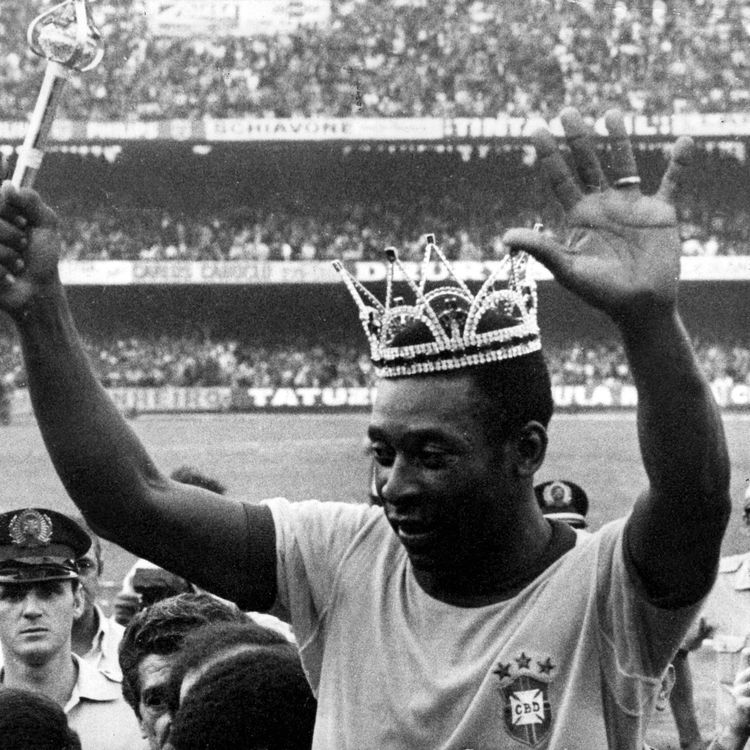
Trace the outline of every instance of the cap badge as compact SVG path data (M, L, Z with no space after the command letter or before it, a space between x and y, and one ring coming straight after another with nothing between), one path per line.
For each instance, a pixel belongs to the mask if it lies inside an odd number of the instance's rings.
M572 493L570 487L566 484L562 482L553 482L544 488L543 495L545 503L548 507L560 508L569 506L572 501Z
M27 547L37 547L49 545L53 534L52 522L49 516L33 509L27 509L15 515L11 520L8 528L11 539L14 544Z

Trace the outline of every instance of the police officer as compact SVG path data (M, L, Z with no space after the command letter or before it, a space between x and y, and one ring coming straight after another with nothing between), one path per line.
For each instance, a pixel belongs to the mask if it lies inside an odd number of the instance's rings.
M91 539L91 546L87 553L76 560L76 564L84 597L84 614L74 622L72 633L72 643L74 652L106 675L111 680L121 684L122 678L118 657L118 648L124 632L124 627L116 622L115 618L106 616L99 602L99 593L104 563L101 540L88 526L82 517L73 518L87 533Z
M577 529L585 529L589 526L586 517L589 505L587 494L578 484L567 480L550 480L535 486L534 489L537 501L545 517L562 521Z
M81 527L65 515L44 508L27 508L0 514L0 644L4 659L0 680L1 685L42 693L63 707L70 725L80 736L84 750L121 750L143 748L137 723L122 696L120 685L77 657L72 650L72 624L84 611L84 597L76 562L87 553L92 541Z

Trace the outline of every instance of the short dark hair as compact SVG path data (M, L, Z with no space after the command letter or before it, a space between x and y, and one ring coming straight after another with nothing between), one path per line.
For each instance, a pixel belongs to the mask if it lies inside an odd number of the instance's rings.
M139 703L141 694L138 666L146 656L154 654L164 656L176 653L180 648L187 633L210 622L241 622L247 619L236 605L223 602L207 593L186 593L161 600L138 613L128 625L119 646L119 661L123 676L122 687L123 696L140 720Z
M196 486L221 495L226 494L226 487L216 479L205 475L198 469L187 465L183 465L171 472L170 478L175 481L185 484Z
M502 442L517 433L523 426L532 421L538 422L546 428L550 421L554 408L549 371L541 350L522 356L469 368L464 371L470 375L484 403L480 415L489 438Z
M179 699L182 681L186 674L202 665L206 665L220 658L229 651L235 652L238 647L277 647L291 649L291 653L296 653L296 647L277 631L260 625L248 617L246 622L218 622L207 624L186 635L179 653L171 669L166 702L171 711L175 713L179 706Z
M46 696L36 692L0 686L0 734L3 750L74 750L81 750L80 740L76 732L69 728L66 715L61 706Z
M316 702L301 666L298 656L285 650L270 647L255 650L221 661L210 668L196 682L186 696L173 721L170 740L176 750L235 750L240 747L244 750L311 750L316 710Z

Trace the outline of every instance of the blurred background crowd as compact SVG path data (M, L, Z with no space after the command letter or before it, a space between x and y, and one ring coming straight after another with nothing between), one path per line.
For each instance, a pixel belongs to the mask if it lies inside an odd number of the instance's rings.
M158 387L163 386L196 387L226 386L255 388L358 387L371 385L373 375L368 353L353 346L301 340L283 345L258 345L230 339L156 335L152 337L131 337L106 341L87 340L87 351L102 382L106 387ZM621 343L614 341L573 341L563 344L545 343L545 355L550 367L553 385L612 385L633 383ZM748 342L696 340L699 360L710 382L750 385L750 346ZM0 336L0 373L7 385L25 387L25 377L19 347L9 336Z
M246 261L381 260L384 247L396 246L404 259L420 259L426 233L434 233L445 254L452 260L494 260L506 254L501 238L508 227L543 223L548 231L562 231L563 215L538 183L538 171L526 161L522 144L469 154L424 152L342 152L341 148L258 147L214 149L209 157L200 157L186 149L177 155L166 149L132 148L112 165L100 158L55 154L46 164L42 178L44 193L51 196L59 214L66 260L151 260ZM745 198L750 192L750 165L733 153L702 145L678 209L679 229L685 256L747 255L750 242L750 215ZM664 167L664 149L654 148L636 153L646 192L655 189ZM68 189L71 169L81 177L81 186L73 193Z
M424 234L442 225L449 233L440 235L441 248L450 260L498 260L507 253L501 239L505 229L515 226L533 226L540 217L532 209L494 221L490 212L483 226L474 221L471 229L424 212L413 225L407 226L402 215L380 204L368 205L357 203L332 207L328 218L291 214L282 208L268 213L247 208L203 218L187 214L177 215L161 210L133 212L127 215L103 208L85 216L64 218L61 225L64 239L63 259L71 260L304 261L341 259L355 261L383 260L383 248L393 245L399 248L402 259L417 260L421 258ZM750 212L743 208L732 214L696 206L683 208L680 213L680 231L684 256L746 255L750 236ZM456 206L468 213L470 206Z
M529 0L523 3L497 3L486 0L450 0L438 3L416 0L383 3L375 0L331 0L330 22L318 28L301 28L293 33L230 39L157 39L150 36L144 0L99 0L95 9L113 64L101 66L65 98L64 111L70 119L142 119L263 116L432 116L550 116L567 104L597 115L611 105L642 114L746 110L750 96L748 84L750 12L744 2L695 0L580 0ZM9 41L0 54L0 118L11 119L30 109L36 96L36 77L30 74L40 63L26 51L24 40L4 27L25 28L34 12L27 0L3 0L0 36Z

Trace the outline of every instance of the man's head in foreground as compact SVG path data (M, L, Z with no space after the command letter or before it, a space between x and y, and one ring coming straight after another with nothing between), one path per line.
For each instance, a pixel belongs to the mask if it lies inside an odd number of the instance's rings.
M503 264L475 293L458 277L436 244L434 235L428 235L419 279L412 279L393 248L387 248L386 297L381 303L338 263L334 264L356 303L379 381L368 433L376 465L371 495L382 501L385 513L424 587L437 593L452 578L450 587L459 592L492 557L495 571L524 561L524 557L502 549L525 537L536 541L526 552L537 553L551 533L533 497L533 475L544 459L547 442L546 428L552 413L551 384L542 354L536 315L536 286L527 269L528 255L510 251ZM412 305L395 295L394 284L397 274L403 276L413 295ZM443 273L438 287L428 277L434 262ZM495 572L491 588L501 589Z
M128 626L120 645L120 664L123 675L123 695L135 712L140 723L143 737L148 740L151 749L159 748L154 726L156 721L167 710L166 693L172 665L186 635L197 628L212 622L244 622L247 617L235 606L224 603L207 594L180 594L160 601L138 613Z
M204 673L215 664L228 658L232 659L247 652L268 648L280 650L283 654L299 661L299 657L296 647L277 631L260 625L248 617L245 622L217 622L208 624L188 634L172 665L166 699L168 711L158 719L155 725L155 732L162 747L169 747L166 743L170 736L173 720L185 695Z
M49 698L37 692L4 687L0 686L0 734L2 750L81 750L80 740L76 732L69 728L66 715L61 706Z
M14 663L40 667L64 649L70 650L72 624L84 612L84 601L76 561L87 553L92 541L81 527L65 515L43 508L28 508L0 514L0 638L7 667L12 668Z
M217 661L259 648L276 648L297 657L297 647L276 631L258 624L248 617L244 622L217 622L206 625L188 634L172 668L167 699L171 711L175 713L186 693L202 674Z
M375 483L387 517L415 568L448 572L461 565L470 567L472 561L503 542L498 533L511 533L524 518L541 515L533 494L533 476L544 459L547 443L546 427L553 411L548 370L540 352L521 357L439 374L380 380L368 432L376 463Z
M315 719L316 703L294 649L267 647L251 650L215 663L202 674L185 695L174 721L170 741L174 750L238 750L307 750L311 748Z

